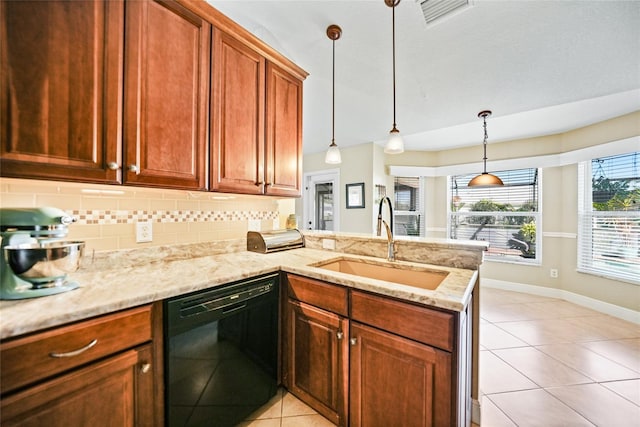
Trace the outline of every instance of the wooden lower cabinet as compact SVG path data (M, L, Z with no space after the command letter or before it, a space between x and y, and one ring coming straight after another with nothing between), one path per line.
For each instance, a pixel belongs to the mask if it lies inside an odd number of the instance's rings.
M428 307L299 276L288 274L285 320L284 385L295 395L337 425L374 427L401 426L465 427L470 425L470 378L471 374L469 336L471 316L465 311L458 313Z
M394 425L406 427L419 426L451 426L451 354L414 341L354 322L351 324L350 373L350 426L384 427Z
M150 398L153 394L148 394L152 389L152 372L143 372L141 365L145 353L150 355L150 344L138 350L131 350L31 388L2 400L2 426L32 426L36 427L44 425L58 427L90 425L133 426L153 426L153 419L142 416L145 412L144 408L150 406Z
M312 406L320 413L337 425L346 425L346 411L349 325L348 320L338 315L302 302L288 300L288 362L285 383L291 392Z
M163 405L162 333L161 304L154 304L136 308L29 335L8 339L0 343L2 390L0 402L0 425L5 426L140 426L156 426L164 424Z

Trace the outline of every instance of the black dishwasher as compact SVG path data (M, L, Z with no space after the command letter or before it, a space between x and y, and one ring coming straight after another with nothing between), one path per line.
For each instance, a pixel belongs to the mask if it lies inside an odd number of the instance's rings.
M209 426L214 427L235 426L275 395L277 387L278 333L278 274L269 274L166 300L164 313L165 351L166 422L167 426Z

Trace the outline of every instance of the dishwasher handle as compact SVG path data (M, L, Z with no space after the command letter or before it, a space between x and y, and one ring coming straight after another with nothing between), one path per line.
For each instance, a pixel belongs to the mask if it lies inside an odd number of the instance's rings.
M261 285L239 290L230 294L224 295L214 295L210 298L190 300L186 299L180 305L180 317L184 318L201 314L217 312L225 315L229 310L226 308L236 306L242 303L246 306L248 301L259 297L269 293L273 288L273 284L261 284Z
M242 302L237 304L233 305L226 306L222 308L222 313L226 315L227 314L243 309L247 307L247 303L246 302Z

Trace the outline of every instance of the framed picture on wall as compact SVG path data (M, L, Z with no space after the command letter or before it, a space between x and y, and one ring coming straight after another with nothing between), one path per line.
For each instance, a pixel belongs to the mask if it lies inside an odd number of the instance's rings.
M364 183L354 183L352 184L346 184L346 209L361 208L365 208Z

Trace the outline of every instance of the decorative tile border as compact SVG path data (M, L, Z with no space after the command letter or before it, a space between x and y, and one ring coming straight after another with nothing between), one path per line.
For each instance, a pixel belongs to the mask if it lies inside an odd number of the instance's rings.
M274 220L279 218L279 213L276 211L197 211L179 210L169 211L161 210L155 211L133 210L73 210L69 212L77 220L76 224L83 225L108 225L133 223L141 221L146 221L166 223L177 222L213 222L236 221L259 220Z

